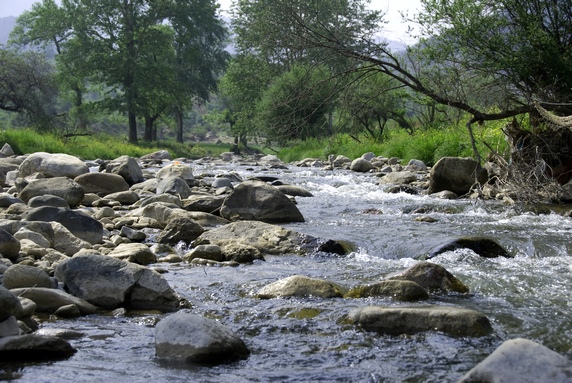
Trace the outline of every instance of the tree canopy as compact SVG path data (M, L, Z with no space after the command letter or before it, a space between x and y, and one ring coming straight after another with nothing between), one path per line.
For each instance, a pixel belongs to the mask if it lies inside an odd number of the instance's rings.
M58 55L59 70L64 78L72 79L69 85L75 92L78 106L82 104L82 98L86 85L97 86L102 96L100 104L111 110L125 112L129 120L129 141L137 141L137 115L152 121L171 107L177 109L180 117L195 99L207 99L210 91L216 89L216 77L220 75L227 59L224 48L227 31L217 12L218 6L214 0L162 0L158 1L144 0L62 0L60 7L52 0L43 0L18 19L19 26L12 39L20 44L55 45Z

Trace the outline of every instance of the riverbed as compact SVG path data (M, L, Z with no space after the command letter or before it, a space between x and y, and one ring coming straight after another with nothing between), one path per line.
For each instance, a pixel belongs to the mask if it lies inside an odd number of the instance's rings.
M235 172L244 178L260 175L275 176L283 182L302 186L315 196L296 200L306 222L282 225L305 234L341 241L353 250L346 256L327 254L266 256L266 260L236 267L192 267L187 264L160 264L168 271L164 276L175 291L192 302L191 312L218 320L240 335L252 352L248 360L215 366L177 366L161 364L154 356L154 325L165 314L132 312L116 317L108 313L69 320L49 318L41 323L42 328L64 328L80 331L84 336L69 341L79 351L68 360L0 367L0 379L22 382L90 382L94 381L143 382L454 382L488 355L505 340L518 337L529 338L572 359L572 321L571 317L572 219L546 210L541 215L522 205L506 206L497 201L445 200L424 196L385 193L376 176L343 170L330 171L310 168L265 169L248 166L218 166L191 164L195 174ZM257 299L254 293L264 285L295 274L325 279L348 287L375 282L411 266L444 241L459 236L484 236L495 240L511 254L512 258L483 258L466 249L443 253L430 260L445 267L471 289L469 294L432 295L429 301L414 304L442 304L469 308L486 313L495 329L491 335L478 338L457 338L434 332L413 335L391 336L365 332L342 321L352 308L370 305L405 305L386 298L342 299Z

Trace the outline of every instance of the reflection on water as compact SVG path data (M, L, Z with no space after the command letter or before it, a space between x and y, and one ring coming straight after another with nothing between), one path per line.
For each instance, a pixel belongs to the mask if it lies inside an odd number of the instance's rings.
M351 242L357 250L346 257L324 255L306 256L268 256L266 260L234 268L191 267L184 264L168 265L165 276L173 288L193 304L193 312L218 320L238 333L252 351L249 360L213 367L161 365L154 358L154 324L161 314L133 314L120 318L100 315L44 323L43 327L60 327L78 330L87 335L71 342L79 351L69 360L8 368L0 366L0 379L24 382L88 381L141 382L150 380L176 382L387 382L391 381L426 382L454 381L480 361L506 339L517 337L529 338L572 358L572 320L569 315L571 298L570 220L555 214L540 215L525 213L491 202L436 200L428 197L383 193L373 177L341 171L331 172L293 169L280 175L281 180L308 188L316 197L296 200L307 222L285 226L307 234ZM414 264L417 258L452 236L485 236L495 240L516 258L483 259L468 249L444 253L431 260L444 266L471 288L470 295L433 296L429 303L463 306L483 312L493 321L494 334L480 338L455 338L436 333L419 334L411 336L384 336L363 332L342 322L343 317L352 308L367 305L398 305L387 298L341 299L284 299L262 300L254 298L255 292L267 283L295 274L327 279L348 287L377 281ZM433 223L414 220L420 215L433 217ZM254 174L244 170L243 176Z

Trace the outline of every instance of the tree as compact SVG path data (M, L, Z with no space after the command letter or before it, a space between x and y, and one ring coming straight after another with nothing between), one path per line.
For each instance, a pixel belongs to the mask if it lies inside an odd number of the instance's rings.
M19 53L8 49L0 49L0 110L20 113L25 116L27 120L42 129L49 129L52 125L55 115L54 106L58 91L52 66L39 54L32 52Z
M261 99L257 106L257 122L260 130L264 131L269 142L279 142L283 143L295 139L302 139L324 135L327 131L328 122L327 115L333 108L335 101L335 90L331 81L331 74L325 66L311 67L306 65L296 64L287 72L275 80L267 90L262 94Z
M205 98L205 89L212 90L213 78L219 73L224 57L213 53L222 51L225 29L216 13L217 6L214 0L177 1L173 0L63 0L60 8L51 0L45 0L30 13L23 15L20 34L29 40L50 44L55 42L65 64L59 67L63 74L81 80L78 84L87 83L100 88L104 97L100 104L111 110L126 112L129 123L129 141L137 142L137 116L145 116L148 125L166 110L165 102L179 103L178 107L189 107L190 103L185 101L194 97Z
M219 82L219 86L220 96L224 105L225 109L223 121L230 124L231 131L235 138L235 144L238 151L240 145L247 146L247 137L255 132L255 127L254 121L256 114L256 107L268 85L272 77L269 67L258 56L239 54L231 60L225 73Z
M402 85L398 83L392 78L376 71L369 72L352 74L350 83L343 89L340 98L340 112L343 119L349 121L350 131L354 136L363 131L374 140L381 140L387 123L391 120L396 121L400 127L412 133L414 129L406 116L406 102L411 98Z

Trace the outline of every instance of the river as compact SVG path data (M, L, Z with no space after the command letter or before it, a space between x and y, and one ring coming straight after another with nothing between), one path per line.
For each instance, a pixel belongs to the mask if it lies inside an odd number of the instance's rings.
M424 196L384 193L373 175L340 170L332 171L291 167L287 170L268 170L239 166L231 168L192 164L195 173L235 171L245 178L255 175L274 175L284 182L301 186L315 194L310 198L297 198L298 206L307 221L284 226L306 234L343 241L352 245L354 251L345 257L326 254L267 256L266 260L234 268L212 267L191 267L186 264L160 265L169 271L164 275L174 289L193 304L191 312L218 320L240 335L252 352L248 360L216 366L166 366L154 358L154 325L162 314L129 312L127 316L94 315L71 320L49 319L41 323L42 328L65 328L83 332L83 337L69 341L79 351L68 360L0 367L0 379L22 382L149 382L454 382L488 355L505 340L518 337L529 338L572 359L571 278L572 264L571 219L554 213L538 214L519 206L506 206L494 201L442 200ZM432 295L427 303L459 306L482 311L491 321L495 332L480 338L457 338L434 332L413 335L391 336L365 332L341 321L352 308L370 305L402 305L386 298L342 299L258 299L253 295L264 285L294 274L326 279L348 287L375 282L415 264L417 257L427 254L436 246L454 236L478 236L494 239L515 257L490 259L480 257L468 249L444 253L430 260L445 267L471 289L469 294ZM420 222L416 217L430 216L435 222Z

